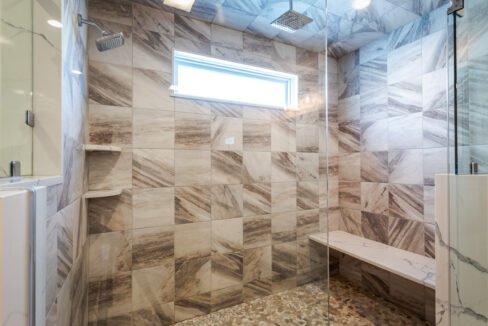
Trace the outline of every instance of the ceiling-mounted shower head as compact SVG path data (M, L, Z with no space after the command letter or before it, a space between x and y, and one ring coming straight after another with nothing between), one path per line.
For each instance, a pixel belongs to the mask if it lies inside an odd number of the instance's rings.
M102 52L105 51L123 46L125 42L125 38L122 32L112 34L108 32L101 28L98 24L93 21L89 19L84 19L81 14L78 14L78 24L80 27L84 24L96 27L102 35L101 37L96 39L96 45L98 50Z
M272 22L271 25L288 32L292 33L302 28L313 21L313 19L294 10L293 9L293 0L290 0L290 9L283 14Z

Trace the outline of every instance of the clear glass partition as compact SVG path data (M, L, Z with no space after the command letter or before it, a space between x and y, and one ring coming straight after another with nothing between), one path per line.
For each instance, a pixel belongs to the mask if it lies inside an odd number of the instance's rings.
M488 197L488 26L488 1L484 0L453 1L452 12L449 16L450 37L449 42L449 61L450 164L449 193L449 218L450 314L450 325L488 325L488 209L486 204Z
M21 165L22 175L32 175L32 129L25 122L26 111L32 111L32 0L0 0L0 14L1 18L0 27L0 177L10 176L10 161L20 161Z

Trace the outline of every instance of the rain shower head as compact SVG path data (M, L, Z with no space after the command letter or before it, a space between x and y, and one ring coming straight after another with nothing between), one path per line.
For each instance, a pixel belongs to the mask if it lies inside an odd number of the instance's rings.
M98 50L101 52L109 50L123 46L125 42L124 36L122 32L119 32L119 33L104 35L96 40L96 45Z
M81 14L78 14L78 24L80 27L84 24L96 27L102 35L101 37L96 39L96 43L97 49L101 52L109 50L123 46L125 42L125 38L123 32L115 33L110 33L101 28L98 24L93 21L89 19L84 19Z
M283 14L272 22L271 25L276 27L282 30L292 33L302 28L313 21L313 19L294 10L293 9L293 0L290 0L290 9Z

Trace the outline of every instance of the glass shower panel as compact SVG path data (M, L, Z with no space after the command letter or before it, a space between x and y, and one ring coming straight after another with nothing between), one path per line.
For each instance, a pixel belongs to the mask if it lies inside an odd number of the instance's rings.
M488 196L488 21L488 0L465 0L464 4L460 1L452 1L460 5L460 9L449 16L450 37L449 46L449 69L450 145L449 216L450 315L450 325L488 325L488 208L486 204Z
M32 0L0 0L0 14L1 18L0 27L0 177L10 176L10 170L9 166L11 161L20 161L23 175L32 175L32 129L25 122L25 115L27 110L32 110Z

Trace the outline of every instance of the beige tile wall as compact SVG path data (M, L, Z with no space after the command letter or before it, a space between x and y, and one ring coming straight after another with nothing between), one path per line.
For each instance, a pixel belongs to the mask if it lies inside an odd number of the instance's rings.
M120 325L148 323L169 324L300 285L326 275L325 265L315 264L307 236L325 229L327 200L326 185L326 168L319 169L326 161L323 56L287 45L176 15L139 4L98 0L89 2L89 15L103 26L115 31L123 30L127 37L126 47L101 54L89 48L89 142L95 144L112 144L124 147L121 154L91 153L88 158L89 189L125 188L120 197L91 200L88 207L89 239L89 319L91 324L115 322ZM292 110L275 110L170 97L168 89L172 81L171 66L173 48L214 57L298 74L300 79L300 108ZM236 140L231 146L224 142L230 136ZM90 47L94 47L95 34L90 34Z

